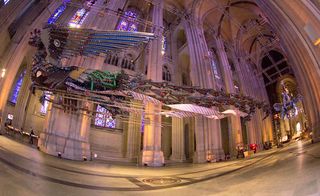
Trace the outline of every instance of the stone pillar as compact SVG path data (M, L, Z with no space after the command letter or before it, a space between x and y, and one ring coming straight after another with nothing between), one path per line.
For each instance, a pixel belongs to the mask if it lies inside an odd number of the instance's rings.
M138 154L140 150L139 148L140 146L141 126L141 114L130 112L129 116L129 120L127 138L127 144L126 157L133 161L134 159L138 158ZM138 108L140 102L136 101L132 101L130 105L131 105L131 108Z
M58 108L58 106L53 106L49 108L43 132L41 132L39 141L38 145L41 151L55 156L59 156L59 155L63 158L74 160L82 160L85 158L90 159L91 157L89 139L89 134L91 118L85 111L68 111ZM83 101L83 108L90 104ZM56 97L57 102L59 97Z
M221 64L222 70L221 69L223 76L225 85L227 93L235 93L235 91L233 81L231 68L229 64L228 60L223 41L221 37L216 37L217 52L219 60ZM232 115L229 119L229 129L230 143L229 141L231 155L235 153L236 153L236 149L237 145L242 144L242 137L241 124L240 117L238 116L234 116ZM235 110L235 108L231 106L230 108Z
M164 162L164 158L163 153L161 150L161 115L155 113L160 113L161 109L161 104L159 103L155 104L155 103L148 102L147 104L146 102L146 109L145 122L143 144L142 163L148 166L163 166Z
M145 110L146 111L145 120L146 124L145 124L143 144L142 163L149 166L162 166L164 163L164 158L163 153L161 150L161 116L160 114L162 106L160 102L158 103L147 102ZM152 19L154 27L154 31L156 39L152 40L150 44L148 62L148 69L147 78L156 81L162 81L162 56L161 52L162 44L163 20L163 0L154 0L153 2Z
M256 96L255 91L255 89L250 85L248 84L254 84L253 79L254 81L254 72L249 68L249 64L242 58L240 58L238 62L236 58L235 61L239 63L235 63L236 68L240 74L240 76L242 83L241 90L242 88L242 93L248 96L254 97ZM256 143L256 138L255 119L255 113L249 122L248 120L247 123L247 130L248 144Z
M224 149L223 151L222 144L222 138L221 127L220 120L209 120L210 124L211 122L211 127L213 127L212 131L212 135L211 137L213 138L212 145L213 154L215 155L215 159L218 161L220 160L224 160L225 156Z
M208 57L208 50L203 30L202 25L197 22L195 18L191 15L192 16L186 16L184 23L189 50L191 67L191 78L193 86L199 86L205 88L215 88L215 82L212 73L212 69L210 61ZM208 160L210 161L215 159L221 155L222 149L220 122L217 120L210 119L203 117L196 117L195 120L196 151L194 154L193 161L199 163L204 162Z
M155 81L162 81L162 69L163 57L161 53L162 47L163 26L163 2L160 0L154 0L153 3L152 16L152 20L154 27L154 33L156 37L156 39L152 40L150 44L149 51L148 65L148 69L147 78L152 80Z
M185 153L184 139L185 139L183 123L183 119L178 118L176 117L172 117L172 154L170 158L172 160L181 162L186 160Z

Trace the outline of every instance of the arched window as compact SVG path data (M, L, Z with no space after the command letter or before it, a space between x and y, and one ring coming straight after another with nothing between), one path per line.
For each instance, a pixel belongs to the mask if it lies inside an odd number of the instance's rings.
M218 70L217 65L214 59L212 59L211 62L212 69L214 74L214 76L216 79L220 79L219 73Z
M101 127L114 128L116 127L116 120L114 119L113 118L111 113L105 108L99 105L97 105L95 120L94 124L97 126Z
M45 91L44 93L45 93L44 97L45 99L42 105L41 104L40 113L44 115L47 113L47 112L49 104L49 101L46 100L49 99L51 96L49 91Z
M21 72L15 84L10 97L9 101L14 104L16 104L23 81L26 71L27 70L25 70Z
M54 12L48 20L48 24L54 24L59 18L65 10L66 9L66 5L65 3L61 5L54 11Z
M117 30L124 31L131 31L136 32L137 30L136 17L137 19L137 13L131 10L129 10L125 12L125 14L124 18L121 19L117 27Z
M126 54L124 58L122 59L121 66L122 68L127 69L134 71L135 69L135 62L133 60L134 56L133 55L129 53L130 54Z
M161 54L164 55L166 51L167 47L167 43L166 38L165 36L162 36L162 45Z
M169 70L167 66L163 66L163 72L162 79L166 81L169 81L170 83L171 79L171 75Z
M85 19L89 12L89 11L85 10L87 9L82 8L80 9L77 10L77 11L71 19L69 23L69 27L74 28L80 28Z
M94 5L97 0L86 0L85 2L87 9L83 8L78 9L74 15L69 22L69 27L74 28L80 28L82 24L86 18L89 13L90 8Z
M213 55L213 52L209 51L208 54L209 52L210 62L211 60L211 65L214 77L219 80L220 79L220 75L218 69L218 65L217 65Z

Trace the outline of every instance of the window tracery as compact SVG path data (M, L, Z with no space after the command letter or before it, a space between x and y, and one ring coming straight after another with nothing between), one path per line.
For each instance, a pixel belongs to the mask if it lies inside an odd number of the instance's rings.
M124 15L125 15L124 18L121 19L117 27L117 30L122 31L131 31L136 32L138 28L136 23L137 13L131 10L127 11L126 11Z
M111 113L105 108L99 105L97 105L95 120L94 124L97 126L101 127L114 128L116 127L116 120L113 118Z
M162 77L163 80L168 81L170 82L171 80L171 75L169 70L167 66L163 66L163 70Z
M129 54L126 54L124 58L122 59L121 64L121 68L128 69L134 71L135 69L135 63L133 59L134 59L134 57L131 53L127 53Z

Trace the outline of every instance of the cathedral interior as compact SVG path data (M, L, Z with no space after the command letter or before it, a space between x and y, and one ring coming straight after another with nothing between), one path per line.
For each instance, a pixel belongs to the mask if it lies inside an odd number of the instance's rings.
M82 194L104 195L108 192L89 192L97 191L148 191L170 189L168 193L186 195L197 192L198 183L215 181L215 186L223 186L216 177L220 175L232 188L225 190L217 188L198 193L202 195L273 195L278 192L270 192L262 187L263 192L240 192L253 187L250 180L239 189L229 184L236 178L228 179L231 172L243 172L255 164L261 167L257 172L270 170L269 187L274 186L270 179L278 179L274 172L286 170L279 165L286 161L284 157L291 153L295 157L309 157L285 168L311 173L319 169L319 165L320 113L320 0L314 0L0 0L0 167L11 180L6 182L0 176L0 187L5 195L51 195L55 186L63 186L58 195L86 189ZM320 182L316 174L308 190L286 186L277 189L281 195L320 195ZM89 168L96 180L83 184L71 177L62 182L64 175L53 172L59 167L67 171L77 167L77 175L88 175ZM27 177L31 174L42 188L19 191L14 182L19 182L29 187ZM223 174L213 173L207 175L200 173L220 166L226 169ZM104 182L109 186L101 185L99 177L104 172L111 175ZM299 174L283 172L283 177L296 178ZM134 185L120 186L122 180L129 180ZM25 173L15 179L12 175L13 171ZM191 191L173 189L175 186L188 187ZM46 164L56 167L46 173ZM30 172L24 172L24 165L29 167ZM190 169L189 174L179 173ZM268 158L278 160L271 163ZM44 190L45 185L50 191ZM156 195L161 192L151 192Z

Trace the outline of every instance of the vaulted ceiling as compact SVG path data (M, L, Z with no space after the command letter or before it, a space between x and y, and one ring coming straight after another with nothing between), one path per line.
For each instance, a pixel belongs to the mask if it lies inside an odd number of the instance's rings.
M267 19L254 0L165 0L165 9L181 15L193 13L199 23L203 24L206 39L209 45L213 38L213 34L221 36L230 46L228 47L234 47L238 53L238 55L250 60L256 64L258 64L262 55L275 47L274 45L278 44L278 39L269 25Z

